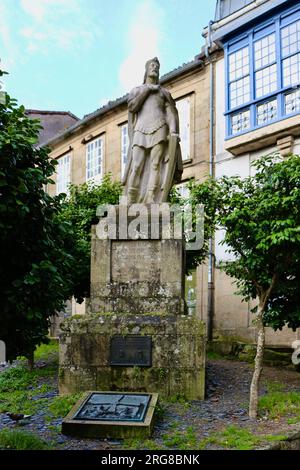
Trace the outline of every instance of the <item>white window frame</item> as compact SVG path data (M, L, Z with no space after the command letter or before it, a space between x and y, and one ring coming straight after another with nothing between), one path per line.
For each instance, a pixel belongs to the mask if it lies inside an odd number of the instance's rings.
M124 175L127 162L128 149L129 145L128 124L129 123L125 123L121 125L120 124L121 144L121 157L120 155L121 161L121 177L122 179Z
M69 190L68 186L71 182L71 154L69 153L67 154L62 156L57 159L58 164L57 167L57 172L56 193L57 195L61 193L69 194Z
M187 95L186 97L180 98L176 100L176 106L178 111L179 117L179 127L180 141L182 156L182 161L191 160L191 97Z
M86 181L94 181L101 182L104 171L103 173L104 153L104 137L98 137L86 143Z

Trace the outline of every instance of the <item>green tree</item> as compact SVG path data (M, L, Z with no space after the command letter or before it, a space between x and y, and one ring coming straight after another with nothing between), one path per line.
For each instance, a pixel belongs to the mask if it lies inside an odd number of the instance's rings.
M66 299L70 297L74 289L73 273L76 267L76 259L73 255L72 232L69 225L59 220L57 216L61 209L61 197L50 197L44 190L45 185L51 184L51 176L55 171L55 162L49 159L47 149L36 147L40 126L39 121L28 119L23 106L18 106L15 100L6 95L5 102L0 103L0 263L1 309L0 338L6 342L8 359L13 359L20 354L31 358L36 345L47 341L49 317L62 308Z
M64 197L59 217L62 222L68 223L73 236L72 253L76 261L77 268L74 274L74 289L73 294L80 303L85 297L89 297L90 289L90 261L91 239L91 226L99 221L96 212L98 205L114 204L118 204L122 191L122 184L118 181L113 181L111 175L107 174L103 178L100 185L91 181L80 185L69 185L69 195Z
M206 220L214 230L221 229L225 230L224 243L234 260L222 263L220 267L237 282L238 292L244 300L257 299L255 322L257 330L257 350L250 394L249 414L253 419L257 417L259 381L261 376L266 325L271 326L275 329L281 328L286 325L295 329L300 326L299 291L300 233L300 157L294 154L282 161L277 154L259 159L254 164L256 175L243 179L236 177L224 177L218 180L211 179L202 184L191 184L191 203L203 203L209 216Z

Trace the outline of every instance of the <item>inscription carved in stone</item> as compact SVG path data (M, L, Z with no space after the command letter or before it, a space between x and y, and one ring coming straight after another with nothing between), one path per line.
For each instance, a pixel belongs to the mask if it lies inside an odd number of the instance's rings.
M159 241L152 240L122 241L123 242L113 241L112 244L112 282L119 282L146 281L150 279L160 279L160 273L161 245Z

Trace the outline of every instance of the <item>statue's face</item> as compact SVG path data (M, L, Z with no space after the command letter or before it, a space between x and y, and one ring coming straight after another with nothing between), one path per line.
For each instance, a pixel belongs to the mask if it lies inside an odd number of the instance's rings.
M149 78L150 77L153 78L158 79L159 75L159 64L155 61L149 63L147 74Z

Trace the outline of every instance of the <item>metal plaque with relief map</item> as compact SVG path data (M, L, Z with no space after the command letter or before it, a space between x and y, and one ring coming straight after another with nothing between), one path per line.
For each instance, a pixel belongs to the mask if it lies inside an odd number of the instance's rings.
M84 420L117 421L122 421L143 422L151 398L149 394L138 394L104 393L92 393L87 401L86 400L73 418L74 420Z

